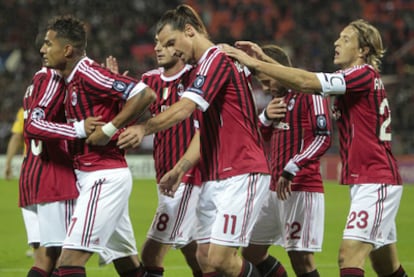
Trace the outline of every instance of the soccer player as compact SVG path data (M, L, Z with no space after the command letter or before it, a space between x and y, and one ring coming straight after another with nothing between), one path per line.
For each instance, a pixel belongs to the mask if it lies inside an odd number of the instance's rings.
M299 69L262 61L250 56L243 51L229 46L223 46L223 50L229 55L237 59L250 68L268 75L290 88L309 93L320 92L324 95L335 95L333 115L337 122L340 138L340 153L342 164L341 183L350 187L351 204L339 252L339 260L340 276L364 276L365 259L370 258L374 271L380 276L389 276L400 277L407 276L398 259L396 243L397 239L395 221L403 189L397 163L391 151L391 113L384 85L380 76L380 63L385 51L383 47L380 33L375 27L363 20L357 20L348 24L341 32L334 44L335 49L334 64L341 68L336 73L314 73ZM236 46L255 52L253 42L237 42Z
M285 88L276 80L261 72L257 72L256 77L261 83L263 90L270 92L274 97L264 110L260 116L261 129L265 140L271 140L271 169L272 175L271 190L254 227L249 246L242 251L244 257L255 264L262 273L274 272L272 276L281 276L281 267L265 261L275 259L267 254L267 250L271 243L281 244L287 251L296 276L307 277L314 277L319 276L314 259L314 252L321 251L323 238L324 220L324 197L319 158L328 150L331 142L331 125L328 98L324 98L319 94L302 94ZM275 45L267 45L262 47L260 55L270 62L275 61L286 66L291 66L290 59L283 49ZM287 107L285 116L279 120L277 111L283 107ZM281 101L284 105L280 106Z
M150 134L167 128L189 117L198 108L203 111L200 121L200 133L194 137L192 143L203 146L191 151L194 155L191 160L181 159L167 175L168 183L161 180L163 193L171 196L175 192L183 174L199 160L203 180L197 212L199 223L196 230L197 248L197 255L200 266L206 276L216 276L220 274L227 276L255 276L259 274L252 264L238 256L238 248L248 244L250 234L268 189L270 179L268 166L262 147L263 142L258 129L256 109L249 81L244 67L226 56L219 48L210 41L205 27L198 14L189 5L179 5L177 8L167 11L157 24L157 34L161 45L167 48L187 63L195 64L195 79L184 91L179 101L172 105L164 112L148 120L145 126L144 134Z
M196 221L195 207L198 201L201 183L199 170L195 168L192 172L188 172L182 181L173 199L158 192L158 206L151 226L149 230L141 252L141 258L147 272L151 276L162 276L164 258L171 246L181 249L192 271L194 276L200 276L201 271L195 256L196 244L193 238ZM141 81L157 92L157 100L150 106L149 110L154 117L165 110L178 101L185 88L189 85L192 78L190 65L185 65L181 59L172 55L166 48L161 46L157 36L155 36L155 51L158 64L160 68L148 71L142 77ZM163 175L173 167L184 153L195 133L195 117L191 116L171 128L155 133L153 143L154 147L153 151L156 173L156 178L158 183ZM118 137L118 145L122 148L136 146L135 133L137 126L130 126Z
M19 108L18 112L16 113L16 117L14 122L12 126L11 132L12 134L9 140L6 152L6 159L5 164L4 175L6 180L10 180L13 176L12 167L12 160L15 155L22 149L24 144L23 133L23 108Z
M43 45L40 50L45 66L59 70L65 79L67 92L65 104L65 113L68 124L50 124L44 127L51 137L66 137L72 140L69 146L70 152L73 156L75 172L79 185L79 195L77 202L59 260L59 276L86 276L85 265L94 252L102 254L107 250L112 256L107 259L113 261L119 276L143 276L144 272L137 255L136 244L128 210L128 202L132 186L132 176L125 159L124 152L116 146L117 131L136 118L136 114L141 114L155 98L154 92L145 86L138 84L137 80L112 72L85 56L86 42L86 33L84 23L72 16L59 16L49 22ZM98 124L85 131L84 121L89 117L100 117L106 124L102 126ZM93 130L88 137L89 144L83 139L71 139L84 137ZM101 143L105 146L95 146Z
M63 103L65 95L65 84L58 72L44 67L34 75L31 85L27 89L23 99L24 119L24 131L25 153L21 169L19 184L19 205L22 209L24 221L28 237L29 244L34 248L34 264L28 273L28 277L43 276L49 276L54 269L64 240L74 207L74 202L78 195L71 157L68 152L65 141L55 141L43 140L42 129L38 129L32 125L33 121L40 120L58 122L65 122Z

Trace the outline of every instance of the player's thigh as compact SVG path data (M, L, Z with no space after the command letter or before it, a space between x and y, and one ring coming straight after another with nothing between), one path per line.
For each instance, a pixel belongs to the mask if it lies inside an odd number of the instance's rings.
M256 221L266 197L269 193L269 188L270 176L262 174L250 173L235 176L218 182L217 187L220 193L215 196L216 198L217 213L212 227L211 238L210 242L215 244L235 247L248 245L253 227Z
M57 201L48 203L38 204L38 213L40 236L41 241L40 242L41 246L48 247L61 247L66 236L67 231L67 227L69 226L74 209L75 205L75 200L66 200L64 201Z
M32 206L23 207L21 210L24 223L27 235L28 244L32 246L40 243L40 237L39 222L37 212L37 205L30 205Z
M132 177L129 168L119 168L117 169L101 170L92 172L76 171L77 176L80 187L80 192L66 239L65 238L64 248L71 248L95 252L99 252L104 250L109 239L121 220L123 219L123 215L128 208L129 197L132 187Z
M283 206L283 201L278 199L275 191L268 191L264 202L252 231L250 242L249 246L246 248L251 249L251 244L258 245L283 245L283 234L284 224L281 219L281 209Z
M293 191L289 199L283 201L282 216L285 228L284 229L284 246L287 251L293 250L297 251L320 252L322 249L324 230L324 212L325 208L324 201L324 194L317 192Z
M197 206L201 187L188 184L181 183L173 198L163 195L158 192L158 206L153 221L146 236L161 243L173 245L175 247L181 247L189 243L194 239L195 227L197 225L196 206Z
M373 244L375 249L384 245L396 242L396 234L395 221L402 193L402 186L387 185L381 184L364 184L362 185L353 185L350 187L351 193L351 205L343 235L343 239L357 240Z

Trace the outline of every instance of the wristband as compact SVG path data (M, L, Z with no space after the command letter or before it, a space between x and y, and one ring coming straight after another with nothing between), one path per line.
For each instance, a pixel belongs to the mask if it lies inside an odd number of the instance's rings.
M266 113L265 115L265 111L267 110L263 110L263 112L259 115L259 119L264 126L268 127L273 124L273 120L269 119L268 118Z
M102 127L102 132L111 139L118 130L113 124L114 123L110 122L108 123L103 126Z
M284 170L281 175L283 177L290 181L292 181L295 175L294 175L289 172Z

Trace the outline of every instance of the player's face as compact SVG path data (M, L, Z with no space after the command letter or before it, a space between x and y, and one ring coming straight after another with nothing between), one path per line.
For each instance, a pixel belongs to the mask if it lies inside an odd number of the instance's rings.
M47 67L58 69L64 69L66 63L65 52L60 40L56 38L56 31L48 30L45 36L44 42L40 50L43 60L43 65Z
M186 36L184 32L177 30L173 30L170 25L165 25L163 29L159 32L158 36L160 44L167 49L177 57L184 61L186 63L192 63L194 60L194 52L192 48L192 43L190 39Z
M360 59L359 58L361 54L360 51L358 39L358 32L352 26L346 26L340 34L339 38L334 42L335 49L334 64L340 66L341 69L349 68L360 63Z
M280 94L282 94L280 90L281 86L281 84L276 80L263 73L259 72L258 72L255 77L260 82L262 89L264 93L269 93L273 96L277 97L278 96L283 96Z
M158 38L158 35L156 35L155 40L155 46L154 48L158 65L165 68L169 68L180 62L180 59L174 55L174 50L170 48L164 47L161 44Z

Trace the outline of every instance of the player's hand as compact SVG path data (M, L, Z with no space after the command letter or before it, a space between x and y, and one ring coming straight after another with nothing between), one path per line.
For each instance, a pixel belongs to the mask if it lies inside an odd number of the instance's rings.
M250 68L253 67L254 67L254 63L256 60L256 58L250 56L245 52L244 51L234 47L227 44L221 44L219 45L221 49L221 50L229 56L237 60L241 63Z
M145 135L145 126L143 125L132 125L134 126L130 126L123 131L118 137L117 146L122 149L130 148L134 148L138 147L141 143Z
M183 173L179 170L175 168L173 168L173 169L166 173L160 180L159 187L160 193L161 193L166 196L170 197L174 197L174 195L178 188L184 173Z
M84 129L87 136L88 137L94 132L97 126L102 126L106 123L102 121L101 122L102 116L98 116L96 117L89 117L84 120Z
M257 44L253 42L249 41L236 41L235 43L235 47L242 50L248 54L249 56L262 60L265 55L261 47Z
M269 103L266 108L266 116L270 119L274 120L275 119L280 119L285 117L287 109L287 106L285 102L283 97L274 97Z
M11 179L13 174L12 173L12 169L10 165L6 165L5 170L5 178L6 180L10 180Z
M90 134L86 140L86 143L91 145L95 145L102 146L107 144L111 139L111 137L109 137L102 131L102 127L97 125L95 131L91 134Z
M106 64L102 64L102 66L107 68L108 69L113 73L119 74L119 65L116 58L112 56L108 56L106 59ZM126 71L122 74L125 76L130 72L128 71Z
M290 181L286 178L282 176L281 176L278 181L276 188L278 199L283 200L287 200L291 195L291 181Z

